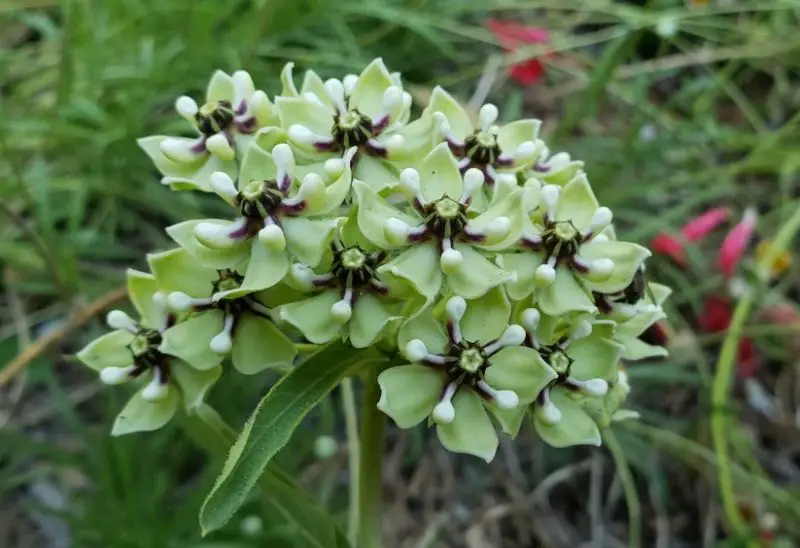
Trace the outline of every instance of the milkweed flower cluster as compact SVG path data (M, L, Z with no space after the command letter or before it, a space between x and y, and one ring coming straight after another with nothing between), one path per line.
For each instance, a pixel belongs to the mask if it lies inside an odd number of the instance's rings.
M230 209L222 218L192 219L166 228L177 247L147 256L151 273L128 272L130 295L141 320L115 310L107 316L112 332L89 344L78 356L108 384L142 383L117 420L114 434L160 429L182 404L188 413L197 407L228 363L247 376L271 368L286 369L295 363L298 342L322 345L340 339L357 349L377 346L394 357L377 378L382 393L378 407L404 429L426 421L448 449L492 460L498 444L497 428L514 437L527 418L542 438L555 447L601 443L599 430L616 416L630 388L621 361L663 355L663 349L647 345L637 337L664 315L660 307L670 290L643 280L647 248L616 238L611 210L598 204L582 164L565 153L552 153L539 137L539 120L503 121L495 105L483 104L474 120L447 91L437 87L420 115L412 118L412 100L398 76L376 59L359 74L325 80L308 70L298 88L289 63L281 75L282 93L270 99L244 71L213 74L204 99L177 98L176 109L196 136L152 136L138 141L171 188L216 194Z

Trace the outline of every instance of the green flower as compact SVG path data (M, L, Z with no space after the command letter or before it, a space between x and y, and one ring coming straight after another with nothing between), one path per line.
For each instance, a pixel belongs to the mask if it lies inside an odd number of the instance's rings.
M541 205L535 212L522 235L520 243L521 252L503 255L500 262L504 268L516 274L517 280L508 286L509 296L515 300L521 300L534 292L539 307L545 314L556 316L575 311L595 312L596 308L589 292L612 293L621 291L630 284L639 267L650 254L648 250L636 244L612 240L602 233L612 221L612 212L606 206L600 208L585 176L579 175L564 187L546 185L540 189ZM533 181L533 188L539 184Z
M617 381L618 364L625 347L607 337L609 330L603 328L595 329L587 318L577 318L565 333L561 329L548 339L540 337L539 325L544 322L542 314L536 308L528 308L521 313L521 321L526 331L526 343L538 351L538 356L554 373L553 378L538 394L533 405L533 414L535 427L540 437L551 446L562 447L584 444L600 445L601 440L599 430L586 406L602 404L604 398L609 392L609 386Z
M572 160L569 154L565 152L556 153L551 155L549 150L544 143L540 143L540 154L538 160L526 172L527 177L534 177L547 184L554 184L562 186L573 180L578 173L584 168L584 162Z
M334 162L345 155L353 146L358 152L350 160L353 164L355 177L370 184L378 191L396 182L396 168L389 162L411 158L425 153L424 147L428 145L429 125L425 120L407 128L412 99L409 93L403 91L399 76L390 74L380 59L375 59L359 76L349 75L342 80L330 79L324 82L313 72L307 72L300 93L293 85L291 71L292 65L288 64L283 73L284 96L276 98L282 124L292 145L313 158L330 158Z
M272 310L264 303L267 299L263 292L257 293L241 290L242 276L234 270L226 269L219 270L202 266L186 251L180 248L148 256L148 260L161 290L166 294L169 308L184 315L182 321L164 333L161 350L191 362L199 369L216 366L229 352L235 369L245 374L255 374L267 368L291 364L296 356L295 344L272 322Z
M462 177L455 159L445 143L436 147L421 163L418 170L408 167L400 174L400 182L410 206L408 211L396 209L367 185L356 180L354 186L358 202L357 223L362 233L380 249L404 248L400 254L377 270L389 279L405 280L430 302L439 294L445 277L452 292L468 299L478 298L494 287L513 279L512 275L495 265L484 253L507 248L517 242L523 226L524 188L515 190L480 214L471 209L473 194L479 192L485 178L480 170L470 168Z
M347 195L351 182L351 171L347 165L338 178L327 186L320 175L313 172L306 174L301 181L297 179L294 155L288 144L277 144L271 154L252 143L242 163L238 186L224 173L215 173L211 181L212 189L239 211L235 221L212 219L185 222L168 228L167 232L181 246L206 266L217 269L230 268L244 273L241 291L255 291L268 288L283 280L293 259L311 266L318 265L337 227L344 219L333 215Z
M593 398L584 400L584 408L597 424L601 428L608 427L612 422L624 420L631 418L638 417L638 413L630 410L621 409L631 389L628 380L628 374L624 367L620 365L617 372L617 377L614 382L610 382L608 391L603 398Z
M525 339L525 331L520 325L507 325L508 309L497 305L496 294L469 304L461 297L451 297L445 304L445 328L429 314L422 315L404 326L401 340L404 353L410 363L385 370L378 378L382 393L378 407L387 414L402 428L413 427L429 417L437 426L437 434L442 444L451 451L476 455L490 462L496 453L498 438L487 411L513 436L518 426L508 415L524 415L525 408L555 377L553 371L545 366L535 350L521 346ZM498 322L497 310L505 316Z
M258 128L279 123L277 113L264 92L256 89L250 76L246 71L237 71L232 76L218 70L212 77L207 90L205 103L201 106L188 96L179 97L176 102L176 112L191 123L200 135L195 138L155 136L139 139L138 144L151 158L164 176L162 182L178 189L195 188L210 192L210 179L212 172L223 171L234 177L236 172L235 156L237 151L243 151Z
M100 337L89 344L76 355L80 360L98 373L103 383L113 385L134 381L143 381L143 385L132 397L117 417L111 435L121 435L134 432L156 430L165 425L174 415L182 398L188 413L202 403L206 393L222 373L219 365L199 368L194 364L165 352L162 345L176 318L166 312L164 295L159 290L155 279L152 275L132 270L128 270L128 288L130 297L142 320L137 322L121 310L112 310L107 317L107 323L114 331Z
M483 173L487 186L492 187L499 177L515 181L514 173L533 165L539 155L539 150L544 144L536 138L542 122L532 119L525 119L498 126L497 121L499 114L497 107L492 104L486 104L480 107L478 125L474 125L468 114L453 97L438 86L434 89L429 103L423 113L422 118L431 117L438 132L435 134L437 143L443 138L457 158L459 167L463 172L470 168L477 168Z

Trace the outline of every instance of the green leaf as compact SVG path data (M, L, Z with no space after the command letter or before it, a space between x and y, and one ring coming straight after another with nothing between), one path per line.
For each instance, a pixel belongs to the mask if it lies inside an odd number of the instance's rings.
M204 534L221 528L241 506L275 454L287 444L293 432L308 412L363 360L366 352L355 352L343 343L337 342L329 345L314 354L281 379L260 402L232 447L222 471L201 509L200 522ZM327 547L332 544L320 544Z

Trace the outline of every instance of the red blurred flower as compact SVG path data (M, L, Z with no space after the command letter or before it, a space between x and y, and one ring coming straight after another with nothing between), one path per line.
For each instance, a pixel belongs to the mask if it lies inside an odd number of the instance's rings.
M742 378L748 378L753 377L758 369L760 363L760 359L754 343L752 339L748 337L744 337L739 340L737 359L737 369L738 375Z
M683 243L676 238L663 232L656 235L650 242L650 248L655 252L666 256L670 258L676 263L684 269L687 265L686 254Z
M733 314L733 309L728 299L716 296L711 296L706 299L700 314L697 319L698 326L703 331L711 333L717 333L725 330L729 327Z
M522 46L532 44L544 44L550 42L550 32L543 28L527 26L516 22L491 19L486 23L487 28L493 33L500 44L508 52L514 52ZM539 80L546 70L538 58L534 58L512 65L509 69L509 74L512 79L521 84L527 86L533 84Z
M717 265L724 275L728 278L732 276L740 261L754 231L757 220L757 212L753 209L746 210L742 219L728 234L723 241L717 260Z
M657 253L670 257L681 267L685 268L687 263L685 250L684 246L686 242L699 242L726 220L730 213L730 209L723 207L717 207L709 210L692 219L683 226L678 237L662 232L656 235L650 243L650 247Z

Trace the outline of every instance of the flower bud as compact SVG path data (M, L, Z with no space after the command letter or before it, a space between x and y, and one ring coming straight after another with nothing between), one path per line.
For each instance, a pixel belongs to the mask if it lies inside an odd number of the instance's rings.
M206 147L208 151L224 161L232 161L235 157L235 151L229 142L227 136L223 133L218 133L206 139Z

